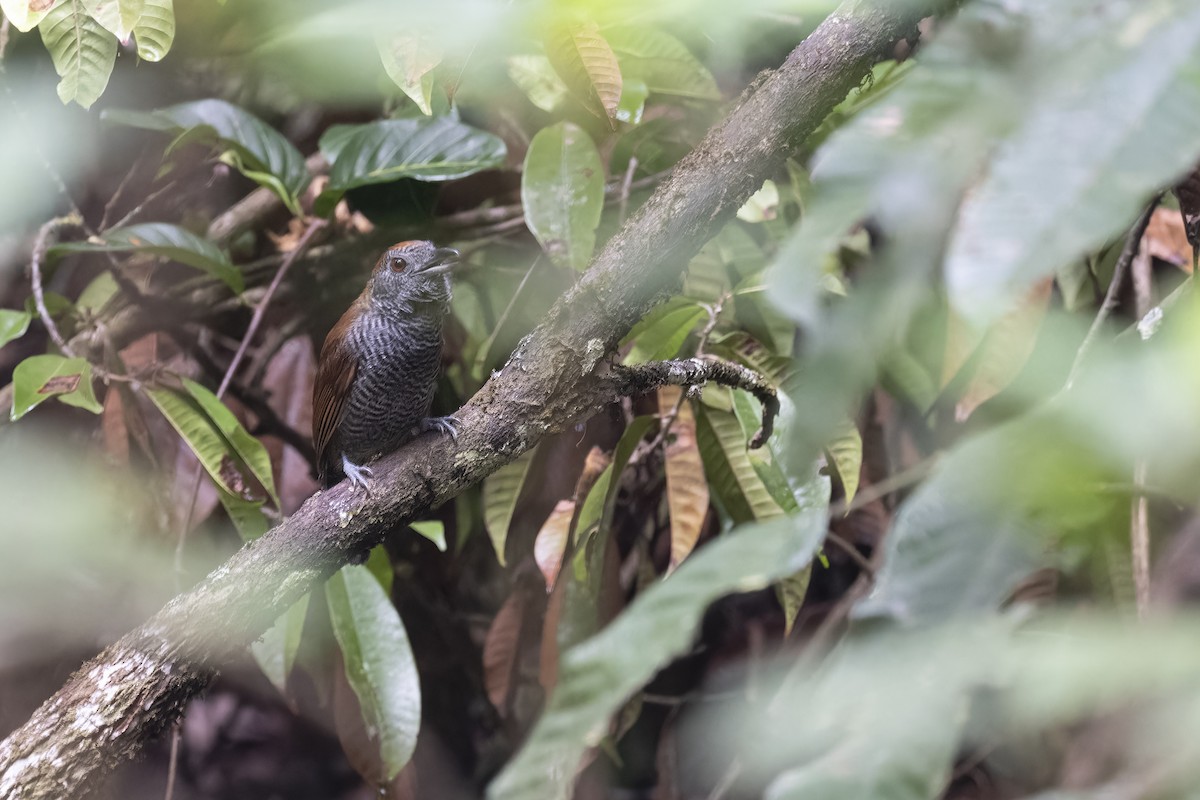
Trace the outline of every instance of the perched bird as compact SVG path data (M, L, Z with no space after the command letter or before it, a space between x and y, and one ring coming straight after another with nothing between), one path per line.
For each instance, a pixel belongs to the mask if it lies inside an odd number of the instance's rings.
M454 417L428 418L440 366L443 321L451 300L450 271L458 262L461 253L452 248L439 248L429 241L405 241L388 248L377 262L363 292L330 331L321 350L313 395L313 434L320 482L327 488L347 476L354 487L366 487L366 480L373 475L366 463L393 450L423 432L434 430L452 435L456 434Z

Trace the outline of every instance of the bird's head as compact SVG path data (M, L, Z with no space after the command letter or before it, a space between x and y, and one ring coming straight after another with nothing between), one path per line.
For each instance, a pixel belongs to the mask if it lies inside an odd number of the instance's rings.
M417 303L448 302L450 298L450 271L459 263L460 253L455 248L437 247L431 242L423 239L398 243L388 248L379 259L372 273L372 298L387 303L397 303L410 306Z

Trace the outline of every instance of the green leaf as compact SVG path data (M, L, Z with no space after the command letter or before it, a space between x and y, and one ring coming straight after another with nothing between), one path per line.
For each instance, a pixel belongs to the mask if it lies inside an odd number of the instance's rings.
M549 61L570 92L589 111L613 126L622 90L622 75L616 56L596 24L591 22L557 24L546 38L545 47Z
M507 59L507 71L510 78L535 106L547 112L554 112L568 94L567 88L552 67L547 57L540 55L516 55Z
M844 494L844 503L849 504L853 499L858 487L863 454L863 445L861 436L853 421L846 419L836 434L826 447L826 457L829 465L835 472Z
M798 516L747 528L709 544L684 561L672 575L638 596L625 612L600 633L563 653L557 686L548 707L522 749L489 787L487 797L493 800L561 800L571 795L579 759L588 747L597 745L607 732L609 717L668 661L686 651L693 641L697 624L708 605L721 595L758 589L795 572L809 563L825 532L829 482L819 477L812 479L810 497Z
M370 551L365 565L367 569L375 578L386 594L390 595L395 576L395 571L385 546L381 544L373 547Z
M655 309L631 331L626 340L633 342L633 346L625 358L623 363L632 365L675 357L686 339L700 321L707 318L707 310L694 301L679 297L678 302L664 304Z
M89 108L104 92L115 63L118 43L115 37L88 15L81 0L62 0L47 13L38 26L43 42L53 61L57 73L61 78L56 91L64 104L74 101L84 108Z
M139 58L152 62L160 61L169 51L173 43L176 28L173 7L173 0L144 0L143 10L133 30Z
M92 18L121 41L127 41L143 10L145 0L83 0L83 4L86 11Z
M411 758L416 746L421 717L421 698L417 668L404 626L394 606L374 576L363 566L346 566L327 582L326 593L333 630L342 652L347 680L357 696L370 740L378 743L386 780L394 778Z
M1007 310L1033 282L1123 231L1153 193L1193 167L1200 153L1194 133L1200 126L1200 8L1190 3L1112 4L1102 26L1071 52L1064 76L1056 68L1021 119L1022 123L990 161L981 184L966 197L945 263L948 289L955 307L974 321L987 321ZM1031 6L1032 23L1051 30L1075 25L1075 15L1053 3L1043 8ZM1060 43L1051 39L1038 42L1048 51L1061 58Z
M376 45L384 68L388 75L418 107L425 116L432 116L433 70L442 62L442 54L439 48L433 45L428 35L407 33L376 37Z
M483 509L485 525L499 562L502 566L506 564L505 547L513 514L536 449L528 451L512 462L501 468L484 480L483 487Z
M30 0L0 0L0 10L9 21L21 32L28 32L38 25L43 18L50 12L51 6L43 2L37 2L37 9L33 8L34 3Z
M595 232L603 211L604 195L604 169L598 153L590 137L579 127L568 121L542 129L531 141L524 164L521 187L521 196L527 225L552 260L560 265L583 269L590 260L595 244Z
M734 413L727 412L701 404L697 404L697 437L711 489L726 513L736 523L770 519L785 513L763 481L751 459L747 445L748 438Z
M292 606L257 640L251 643L250 648L256 662L265 675L280 692L286 692L288 678L294 665L301 640L311 594L306 594Z
M143 223L121 228L109 229L97 240L57 244L50 249L50 255L74 252L146 252L197 268L223 281L235 292L240 293L244 288L243 276L215 244L179 226L166 223Z
M445 536L444 525L441 521L435 520L421 521L410 523L410 527L420 535L432 542L440 552L446 552L447 546Z
M230 496L234 502L226 503L226 508L245 539L253 538L265 530L258 507L262 502L256 497L251 479L255 470L245 463L232 443L226 438L217 422L213 420L192 393L168 388L145 389L146 395L185 441L217 486Z
M624 81L636 80L643 82L650 93L711 100L720 99L720 92L712 75L691 53L684 44L673 36L659 29L642 25L605 28L604 34L619 63L621 75Z
M328 188L317 198L316 211L327 215L346 191L361 186L392 182L406 178L429 182L452 180L502 165L507 154L504 141L493 135L462 123L451 117L387 120L356 126L334 125L320 139L320 149L331 164Z
M185 141L201 140L221 148L226 154L223 159L255 181L274 191L294 213L298 213L298 196L309 183L310 177L302 155L284 136L256 116L226 101L215 99L204 99L147 112L119 110L108 110L101 117L107 121L146 129L187 135Z
M15 367L13 374L13 399L11 418L15 422L42 402L52 397L56 397L65 404L85 409L98 414L103 408L96 398L93 390L91 365L82 358L66 358L59 355L49 354L28 357Z
M28 329L33 316L30 311L18 311L6 309L0 309L0 347L24 335Z
M260 441L248 433L229 408L207 388L187 378L182 378L183 385L228 442L236 454L250 469L252 474L266 490L274 503L278 507L279 501L274 484L269 453Z

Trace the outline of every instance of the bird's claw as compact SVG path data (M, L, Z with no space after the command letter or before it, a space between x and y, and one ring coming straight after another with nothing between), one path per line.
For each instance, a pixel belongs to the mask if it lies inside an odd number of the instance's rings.
M457 441L459 421L455 416L451 415L429 418L422 420L418 427L421 434L432 431L446 435L450 437L452 441Z
M366 493L370 496L370 489L368 481L374 477L373 470L367 466L354 465L344 454L342 460L343 471L346 477L351 482L351 491L356 491L359 487L363 488Z

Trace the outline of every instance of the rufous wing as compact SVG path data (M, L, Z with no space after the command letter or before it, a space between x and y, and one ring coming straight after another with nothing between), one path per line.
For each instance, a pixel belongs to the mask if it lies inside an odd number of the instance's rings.
M347 335L352 324L361 312L360 303L356 302L343 315L327 336L321 351L314 386L312 414L313 439L319 473L324 477L327 463L338 458L339 454L326 452L344 415L348 398L358 370L358 359L349 346Z

